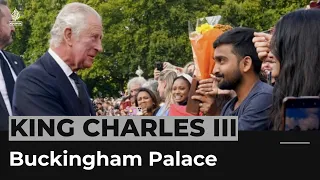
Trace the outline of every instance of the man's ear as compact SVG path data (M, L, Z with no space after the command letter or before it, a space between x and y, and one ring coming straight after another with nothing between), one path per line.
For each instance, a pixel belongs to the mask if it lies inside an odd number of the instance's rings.
M240 69L243 70L241 71L245 73L249 71L252 65L252 61L251 57L247 56L245 56L242 60L241 62L240 60Z
M68 46L72 46L72 29L70 28L65 28L64 33L64 39L65 41Z

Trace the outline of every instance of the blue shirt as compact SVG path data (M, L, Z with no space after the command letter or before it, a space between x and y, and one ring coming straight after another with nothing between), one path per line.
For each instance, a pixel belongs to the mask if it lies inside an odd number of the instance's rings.
M156 114L156 116L168 116L169 114L169 109L167 109L164 113L165 105L163 105L163 107L162 105Z
M238 130L250 131L257 130L266 130L270 129L271 125L270 117L270 113L272 105L272 99L273 87L259 80L253 87L248 95L243 101L237 109L233 109L238 99L237 97L233 98L226 104L222 110L221 115L224 116L238 116Z

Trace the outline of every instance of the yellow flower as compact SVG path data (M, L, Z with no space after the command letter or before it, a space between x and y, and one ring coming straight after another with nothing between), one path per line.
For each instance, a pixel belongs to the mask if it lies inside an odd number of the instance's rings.
M214 28L212 27L214 26L207 24L209 23L204 23L206 24L202 24L200 27L196 27L196 30L197 32L202 34Z

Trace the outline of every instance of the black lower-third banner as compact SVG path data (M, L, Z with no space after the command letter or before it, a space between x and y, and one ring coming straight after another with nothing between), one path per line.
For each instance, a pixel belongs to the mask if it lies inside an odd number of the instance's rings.
M305 178L312 177L316 173L320 149L319 132L239 132L239 137L238 141L223 142L199 141L147 141L91 141L9 141L9 137L7 132L0 132L1 177L4 176L12 177L17 176L63 176L80 177L87 175L94 177L146 176L158 176L199 177L203 176L238 177L288 177L292 176L296 177L300 175Z

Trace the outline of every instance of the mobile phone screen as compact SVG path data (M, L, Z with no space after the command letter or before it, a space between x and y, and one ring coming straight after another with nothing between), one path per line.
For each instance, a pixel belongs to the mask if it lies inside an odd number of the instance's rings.
M163 63L161 62L156 62L156 65L155 65L157 69L157 70L162 71L163 69Z
M291 108L286 108L285 126L285 130L288 131L302 131L319 130L320 124L320 107L306 107L301 108L297 107L296 108L290 107Z

